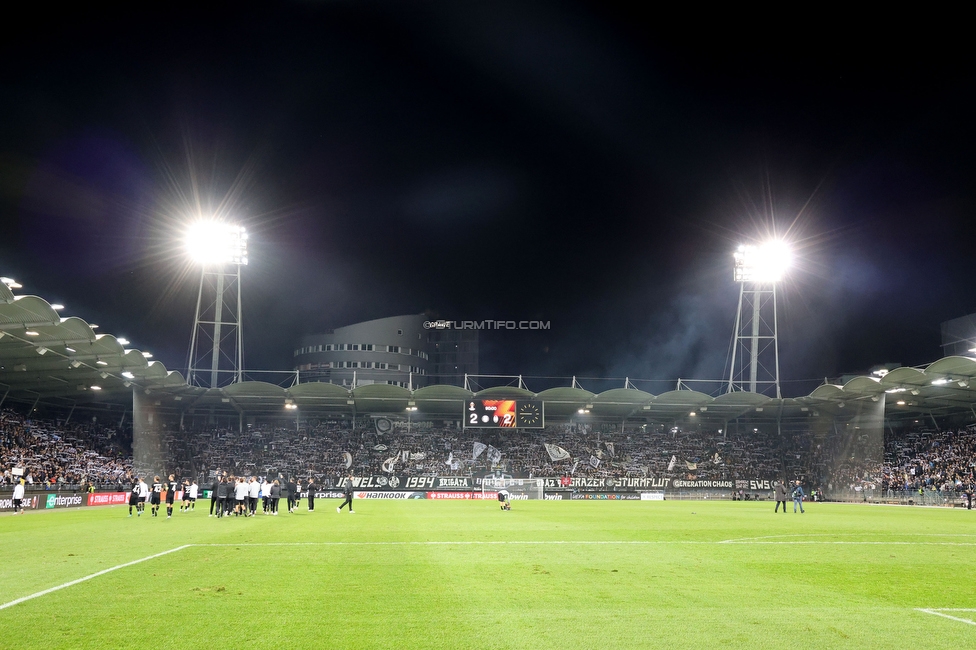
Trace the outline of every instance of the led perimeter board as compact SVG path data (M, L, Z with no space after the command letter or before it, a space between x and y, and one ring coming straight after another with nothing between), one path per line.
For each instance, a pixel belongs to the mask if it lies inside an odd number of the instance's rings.
M480 400L476 399L465 401L464 428L544 428L544 405L542 401L530 400Z

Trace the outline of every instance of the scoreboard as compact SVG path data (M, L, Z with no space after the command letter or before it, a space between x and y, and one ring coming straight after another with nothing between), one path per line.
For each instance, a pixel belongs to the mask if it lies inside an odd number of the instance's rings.
M464 428L544 428L544 406L542 401L530 400L467 400L465 403Z

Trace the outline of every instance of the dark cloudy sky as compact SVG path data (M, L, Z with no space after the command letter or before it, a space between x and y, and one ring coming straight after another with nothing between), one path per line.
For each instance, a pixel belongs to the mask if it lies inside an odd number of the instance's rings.
M185 367L197 280L174 253L172 238L196 188L206 211L222 204L251 231L251 263L245 270L245 345L247 366L286 369L299 336L364 319L431 310L446 319L542 319L552 323L547 333L497 332L483 338L482 372L660 379L722 376L738 293L731 279L731 252L738 243L774 230L796 239L800 258L780 301L783 376L790 381L822 377L890 361L917 365L940 357L939 321L976 311L972 266L976 202L971 55L947 26L854 24L851 17L721 16L661 15L602 3L331 2L221 6L156 12L38 16L0 46L0 274L16 277L28 289L156 354L171 369Z

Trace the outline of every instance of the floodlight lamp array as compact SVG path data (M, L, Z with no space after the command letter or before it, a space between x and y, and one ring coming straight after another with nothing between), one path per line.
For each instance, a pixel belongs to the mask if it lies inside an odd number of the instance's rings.
M775 283L782 280L791 263L792 255L789 247L785 242L773 240L758 245L740 245L734 254L734 282L765 283Z
M186 250L190 258L196 263L204 265L248 265L247 248L248 237L245 227L221 221L201 221L194 224L188 229L184 241Z

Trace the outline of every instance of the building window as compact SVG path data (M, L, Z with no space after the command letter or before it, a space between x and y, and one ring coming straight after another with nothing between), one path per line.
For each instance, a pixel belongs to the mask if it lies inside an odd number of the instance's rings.
M362 344L361 349L364 351L373 351L374 349L374 345L372 344Z

